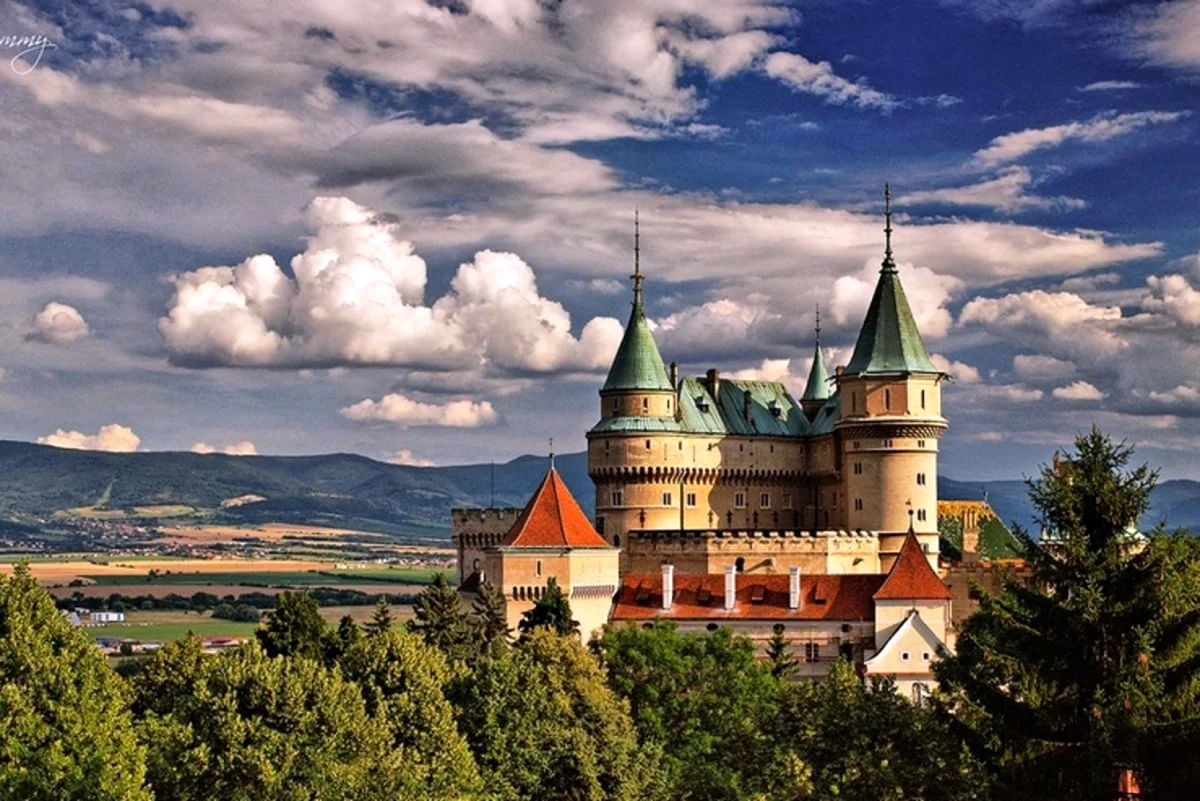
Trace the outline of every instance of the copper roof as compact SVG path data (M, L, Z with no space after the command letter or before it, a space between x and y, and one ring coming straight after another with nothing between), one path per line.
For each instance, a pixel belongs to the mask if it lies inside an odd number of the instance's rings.
M915 534L909 532L905 539L900 552L885 580L874 595L875 600L949 600L953 597L932 568Z
M501 546L518 547L609 547L608 543L599 535L569 491L556 470L552 467L517 520L500 543Z
M724 574L681 574L674 575L674 597L671 610L662 609L662 574L626 576L618 593L612 617L616 620L663 618L687 620L758 619L785 620L823 620L856 621L874 619L873 595L886 579L880 574L809 575L801 576L801 608L789 609L789 576L785 574L737 574L736 602L733 611L724 610Z

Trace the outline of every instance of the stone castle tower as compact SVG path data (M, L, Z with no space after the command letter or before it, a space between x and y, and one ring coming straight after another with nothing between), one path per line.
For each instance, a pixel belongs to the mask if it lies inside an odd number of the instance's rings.
M886 191L885 259L850 362L828 376L818 340L805 392L798 402L780 382L723 379L716 368L699 377L679 377L673 363L668 372L646 319L636 226L632 310L625 332L601 392L601 419L588 434L588 469L596 487L596 530L621 550L624 572L650 572L667 559L684 572L718 573L730 564L743 571L782 572L793 566L820 573L877 573L889 570L911 530L933 566L937 557L937 457L939 440L948 424L941 414L941 382L948 377L931 363L903 290L891 246L890 191Z

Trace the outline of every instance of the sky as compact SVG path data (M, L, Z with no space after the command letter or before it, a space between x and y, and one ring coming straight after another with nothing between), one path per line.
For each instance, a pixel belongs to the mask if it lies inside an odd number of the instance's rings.
M1132 444L1167 477L1200 478L1200 204L1200 0L1130 3L1058 0L913 0L909 2L725 0L503 0L66 2L2 3L0 11L0 437L91 449L291 454L353 452L408 465L501 461L529 452L580 450L599 415L598 391L629 312L634 210L639 209L648 312L663 356L691 374L716 366L727 374L784 381L798 395L808 371L817 304L828 366L847 362L882 258L882 184L892 182L899 272L930 352L948 374L941 474L966 481L1026 476L1093 423Z

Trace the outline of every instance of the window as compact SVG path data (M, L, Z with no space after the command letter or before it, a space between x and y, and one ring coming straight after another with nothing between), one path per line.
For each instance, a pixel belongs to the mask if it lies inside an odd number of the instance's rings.
M885 389L884 393L885 399L885 409L890 411L891 405L891 398L890 389Z
M923 652L922 655L922 660L926 662L930 661L931 656L929 652Z
M744 452L744 444L739 444L739 452Z
M917 443L917 447L920 449L924 449L926 445L925 440L918 440Z
M920 394L920 404L922 409L926 409L926 391L921 389Z
M857 396L855 392L851 392L851 412L856 414L857 410Z
M926 521L926 510L922 508L917 510L916 515L917 520L922 522Z
M838 495L835 490L832 494L832 501L831 505L835 507L837 506L838 499Z
M901 660L906 662L910 660L910 652L905 651L901 653Z
M774 448L773 444L770 444L769 447L769 452L772 453L774 452Z
M671 409L671 401L669 398L667 401L667 410L670 411Z
M615 415L619 409L619 404L618 399L614 398L612 402L612 411Z
M738 557L735 561L735 570L739 573L744 572L745 565L745 561L744 557Z
M646 441L645 439L645 447L647 450L651 449L651 440L647 439Z
M853 444L853 449L855 450L859 450L861 446L861 445L860 441L854 441Z
M863 472L862 462L855 462L853 465L853 473L856 475L861 475Z
M792 496L790 492L783 492L782 497L781 503L783 509L789 510L793 508L792 503Z
M746 508L746 494L743 492L736 492L734 499L735 508L742 509Z
M883 448L893 448L893 439L885 439L883 442Z
M681 440L677 442L677 450L683 451L683 444Z
M605 452L609 454L610 448L610 441L606 440L604 444L605 444Z
M921 486L926 485L926 473L918 473L916 477L916 483Z
M605 532L605 518L602 516L598 516L596 519L596 527L597 533L603 536Z
M697 503L697 498L696 493L690 492L686 494L686 505L689 507L696 507Z
M535 567L537 577L542 577L542 561L537 559Z
M642 406L643 410L648 410L649 406L649 399L647 398L643 398L642 401Z
M805 643L804 654L804 661L807 663L814 663L818 661L820 657L820 646L816 643Z
M611 506L618 507L623 506L623 491L615 491L611 493Z
M761 509L771 509L771 499L769 493L761 493L759 505Z
M673 502L673 497L671 492L662 492L662 504L665 506L671 506Z
M862 498L856 498L854 502L854 507L856 511L863 511L864 506Z
M715 623L708 623L705 629L709 632L714 632L718 630L719 626Z

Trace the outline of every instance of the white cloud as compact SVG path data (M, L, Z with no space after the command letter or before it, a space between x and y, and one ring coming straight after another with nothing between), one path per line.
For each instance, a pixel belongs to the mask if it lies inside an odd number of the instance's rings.
M1116 355L1128 347L1128 342L1113 326L1123 320L1120 307L1094 306L1073 293L1033 290L1008 295L998 298L976 298L968 302L961 311L959 321L963 325L976 324L981 325L1000 339L1058 351L1058 355L1082 354L1094 358L1106 358Z
M951 376L954 381L960 384L977 384L982 380L978 368L958 361L953 361L940 354L932 354L930 358L936 369Z
M1083 208L1087 205L1083 200L1067 197L1041 197L1028 194L1027 190L1035 184L1029 168L1017 165L1006 169L998 176L971 185L913 192L902 195L897 199L897 204L909 206L927 203L989 208L1008 213L1016 213L1033 208L1057 210L1067 210Z
M1013 357L1013 371L1016 376L1024 380L1045 380L1049 381L1065 379L1074 375L1076 368L1071 362L1065 361L1048 356L1036 354L1018 354Z
M1168 405L1182 405L1195 406L1200 405L1200 389L1194 386L1181 384L1171 389L1162 392L1152 391L1148 394L1151 400Z
M1035 151L1059 146L1068 141L1101 142L1113 139L1149 125L1176 121L1186 116L1188 112L1149 111L1121 113L1110 111L1098 115L1086 121L1079 121L1037 129L1027 129L997 137L985 148L976 152L975 161L979 166L990 168L1019 159Z
M763 66L766 74L781 81L797 91L819 96L829 103L839 105L851 105L863 108L873 108L890 111L898 106L900 102L888 94L874 89L862 82L852 81L837 75L829 62L813 62L800 55L786 52L775 52L764 58Z
M1132 36L1135 47L1145 56L1157 63L1169 66L1192 70L1200 69L1200 0L1171 0L1154 6L1152 12L1135 25Z
M97 434L88 434L74 430L57 429L54 433L37 439L39 444L68 449L120 452L132 452L138 450L141 440L131 428L115 423L100 426Z
M31 330L27 336L28 339L55 344L65 344L87 336L89 332L89 327L80 312L74 307L55 301L46 304L42 310L33 317Z
M901 264L899 268L904 289L918 327L924 337L932 339L943 338L948 332L953 321L946 305L952 297L963 289L963 282L956 277L939 274L926 267L914 267L910 264ZM830 308L833 318L839 325L856 324L864 317L878 280L878 267L870 263L856 276L843 276L834 282Z
M221 453L226 455L239 456L250 456L257 455L257 449L254 443L249 441L244 441L220 447L216 447L203 442L197 442L190 448L191 452L199 454L206 454Z
M1052 393L1053 397L1063 400L1078 401L1098 401L1105 398L1106 394L1090 383L1080 380L1066 386L1055 388Z
M1022 387L1018 386L1006 386L1001 388L1001 392L1008 400L1018 403L1025 403L1034 402L1042 399L1044 396L1043 390Z
M1183 275L1172 274L1163 276L1149 276L1146 281L1151 292L1142 299L1142 307L1148 311L1161 312L1182 326L1189 328L1200 327L1200 292L1195 289Z
M307 216L314 232L305 251L292 259L293 280L267 255L253 256L236 267L203 268L175 277L175 294L158 326L173 360L190 365L279 366L383 365L440 369L488 369L514 373L594 371L608 366L622 332L621 323L609 317L589 320L577 338L572 335L570 316L562 305L540 296L532 269L516 254L482 251L458 270L446 295L425 306L426 266L409 241L399 238L398 225L345 198L324 197L313 200Z
M393 464L409 466L428 467L436 465L433 460L416 457L410 449L401 449L385 455L385 461Z
M467 428L495 425L501 421L500 416L489 401L475 402L468 400L457 400L442 404L433 404L416 401L397 393L390 393L378 401L366 399L341 410L342 417L358 422L382 422L395 423L404 426L433 426Z
M1080 88L1079 91L1088 92L1121 91L1135 89L1141 87L1141 84L1135 81L1127 80L1103 80L1088 84Z

